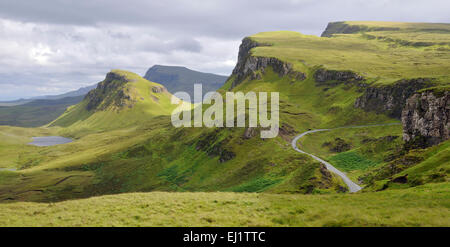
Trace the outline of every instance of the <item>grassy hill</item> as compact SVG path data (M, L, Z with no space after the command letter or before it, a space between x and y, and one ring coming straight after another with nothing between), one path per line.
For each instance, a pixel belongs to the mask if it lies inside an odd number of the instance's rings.
M82 102L70 108L57 119L48 125L66 127L68 132L73 133L77 132L83 134L89 130L93 131L108 130L116 128L121 128L134 125L135 126L148 121L155 116L170 115L172 111L176 106L171 104L171 94L160 84L148 81L134 73L120 70L113 70L108 74L103 82L100 82L96 89L89 92Z
M316 154L327 160L341 170L346 172L353 181L363 181L366 185L365 190L379 190L405 188L422 184L436 182L449 182L448 174L450 174L450 140L426 149L410 150L404 150L403 143L401 136L401 126L383 126L381 127L347 129L339 129L327 132L319 132L308 135L299 142L302 149L308 152Z
M165 91L153 92L154 87L161 89L161 85L147 81L132 73L121 71L113 71L95 90L88 94L83 102L69 109L49 126L49 133L73 137L77 140L70 144L44 148L24 147L22 142L17 154L8 167L20 168L17 172L4 172L0 186L0 200L57 201L67 199L122 192L162 190L167 191L225 191L326 193L345 190L341 181L307 156L299 155L289 147L286 141L294 132L269 140L263 140L256 136L244 137L245 128L226 129L222 128L175 128L171 125L169 115L174 106L169 104L169 94ZM27 141L32 136L24 130L22 138Z
M448 91L450 62L449 36L450 24L369 22L341 22L329 24L322 37L311 36L287 31L259 33L246 38L241 46L241 68L239 62L225 88L235 91L280 91L282 121L300 130L360 125L391 122L396 122L389 110L373 111L356 107L358 100L369 93L367 104L379 106L397 104L397 112L403 108L404 101L394 99L419 90L414 89L414 84L419 86L423 78L428 78L430 84L425 84L420 87L438 85L436 89ZM304 137L300 143L302 149L326 159L340 169L348 173L353 180L368 183L367 187L376 190L402 186L412 186L433 181L448 181L449 165L446 144L421 151L404 150L401 125L353 129L339 129L328 132L319 132ZM408 175L410 179L404 185L394 181L395 177ZM428 164L420 170L428 175L419 176L412 167L422 167L422 164ZM347 145L348 149L339 151ZM273 65L265 67L260 64Z
M307 72L307 68L319 66L334 70L349 70L357 73L367 78L367 83L388 84L400 79L423 77L436 79L436 83L449 83L450 55L450 24L430 24L370 22L343 22L329 25L323 36L332 35L332 38L326 38L286 31L261 33L250 36L250 38L261 44L271 44L252 49L253 56L275 57L293 64L296 69ZM348 31L344 28L338 29L342 26L346 27ZM427 43L421 46L419 42Z
M223 94L228 91L280 92L280 132L275 139L260 139L261 128L174 128L170 121L170 115L175 106L170 104L170 94L159 84L148 81L131 72L114 70L80 103L72 107L46 127L33 129L0 127L0 154L8 156L0 167L17 168L17 171L0 171L0 200L11 204L0 205L8 214L0 218L7 219L10 225L33 224L23 208L34 208L41 224L78 225L76 218L81 211L88 212L86 218L91 225L270 225L368 225L372 226L395 225L449 225L448 210L448 141L425 149L406 149L403 141L401 125L336 130L311 134L300 140L301 149L328 160L364 187L362 192L349 195L341 179L308 156L294 151L290 145L292 138L299 133L312 129L372 124L400 123L397 117L388 114L388 110L375 111L357 107L357 100L378 88L374 95L383 96L380 105L403 107L401 100L418 90L407 84L438 85L439 91L447 90L449 55L448 44L442 43L447 34L446 24L398 24L379 23L348 22L329 26L326 37L318 37L283 31L255 34L243 40L236 69L219 92ZM46 134L74 137L73 143L48 147L34 147L25 145L33 136ZM93 214L97 208L94 204L107 208L108 213L115 211L112 205L130 210L110 220ZM427 47L395 41L393 36L414 42L425 36L439 41ZM127 194L61 202L65 200L131 192L153 192L145 194ZM238 207L242 208L242 219L224 216ZM152 219L145 216L147 206L157 210ZM23 203L19 201L44 202L60 202L44 209L48 204ZM191 215L184 221L175 221L172 215ZM200 213L206 217L194 220L192 215ZM162 192L209 192L205 193L166 193ZM71 208L70 213L62 212L61 208ZM219 206L220 198L230 198ZM53 216L62 218L51 222ZM390 38L371 38L377 35ZM147 202L139 205L135 200Z
M323 226L327 227L348 226L404 226L414 227L423 226L448 226L450 211L449 207L450 199L449 184L432 184L409 189L366 193L350 195L346 194L318 195L290 195L259 193L230 193L218 192L198 193L186 192L182 193L174 192L157 192L110 195L79 200L72 200L56 203L16 203L0 204L0 225L5 226L146 226L248 226L252 227L275 226Z

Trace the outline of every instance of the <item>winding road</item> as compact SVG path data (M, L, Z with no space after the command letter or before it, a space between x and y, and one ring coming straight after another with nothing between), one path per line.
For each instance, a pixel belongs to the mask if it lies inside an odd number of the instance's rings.
M355 128L374 127L381 126L398 125L401 123L389 123L387 124L362 125L358 126L347 126L329 129L320 129L310 130L302 133L294 138L291 143L293 149L297 151L298 152L309 155L309 156L325 165L327 169L334 173L343 179L344 183L348 186L349 190L351 193L356 192L362 189L359 185L350 180L344 173L340 171L328 162L314 155L301 150L297 147L297 143L299 139L308 134L318 132L324 131L328 131L345 128Z

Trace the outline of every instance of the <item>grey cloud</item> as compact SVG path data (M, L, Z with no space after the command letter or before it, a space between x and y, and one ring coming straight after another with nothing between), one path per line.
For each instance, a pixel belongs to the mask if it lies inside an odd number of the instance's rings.
M168 43L168 45L173 48L171 49L187 51L192 52L200 52L202 49L202 47L200 43L194 39L190 38L181 38Z
M132 49L138 49L143 51L160 53L167 54L177 50L185 51L189 52L193 52L197 53L202 51L202 45L198 41L194 39L189 37L185 38L182 37L170 40L166 40L161 37L146 37L140 39L133 43Z
M319 35L330 21L355 20L411 21L420 22L449 22L450 3L446 0L408 0L284 0L280 1L264 0L200 0L194 1L178 0L152 1L130 0L126 1L112 0L73 1L69 0L42 0L38 1L18 0L0 0L0 74L0 100L9 97L23 97L40 93L44 91L57 93L94 83L101 79L108 70L115 68L129 69L142 75L148 67L156 64L181 65L211 73L229 74L235 64L240 40L246 36L263 31L286 30L298 31L307 34Z
M398 0L382 1L342 0L338 1L328 0L321 1L305 0L277 1L261 0L257 1L243 0L214 1L208 0L186 1L181 0L159 1L149 1L129 0L125 2L121 1L102 0L92 1L71 1L65 0L47 1L8 0L0 2L0 17L21 21L81 25L97 25L106 23L148 26L156 26L162 29L174 30L184 33L208 35L218 37L239 38L245 35L263 30L288 29L304 30L312 24L316 34L320 31L316 28L322 27L329 21L333 20L360 19L396 19L402 21L412 21L416 20L448 22L449 3L444 0L421 1L417 0L404 1Z

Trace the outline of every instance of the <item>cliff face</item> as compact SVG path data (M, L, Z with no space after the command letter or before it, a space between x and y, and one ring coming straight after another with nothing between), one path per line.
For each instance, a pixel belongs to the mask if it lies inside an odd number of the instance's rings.
M260 46L264 46L267 44L261 44L254 41L249 38L245 38L242 42L239 49L238 57L238 61L233 71L232 75L234 78L231 88L233 88L238 85L247 78L251 79L249 80L261 79L261 74L257 71L264 73L266 68L270 66L273 70L275 72L281 77L289 75L297 80L302 80L306 78L305 74L293 70L292 64L282 61L276 58L270 57L262 57L252 56L250 50L255 47Z
M366 31L366 32L371 31L390 31L399 30L399 28L393 27L370 27L362 25L354 25L344 22L329 22L325 30L321 35L321 37L332 37L334 33L335 34L348 34L361 32Z
M378 87L367 87L364 92L362 96L356 99L354 106L358 108L361 108L367 111L374 111L378 113L384 113L392 117L399 119L401 118L402 110L405 104L407 99L411 96L417 91L424 88L432 86L428 79L418 78L417 79L401 80L391 85L384 86Z
M86 108L88 111L95 110L104 110L110 107L117 109L127 106L132 107L133 102L124 85L129 81L123 76L113 72L109 72L106 76L105 80L99 83L96 89L89 92L85 97L88 102Z
M349 83L363 81L364 79L363 77L354 72L350 71L346 71L330 70L321 68L317 70L314 74L314 78L315 80L319 85L324 82L333 81Z
M421 93L416 93L407 100L405 107L402 112L403 134L403 138L405 142L410 143L415 142L415 146L425 147L437 144L450 138L450 92L446 91L439 93L431 91L426 91Z

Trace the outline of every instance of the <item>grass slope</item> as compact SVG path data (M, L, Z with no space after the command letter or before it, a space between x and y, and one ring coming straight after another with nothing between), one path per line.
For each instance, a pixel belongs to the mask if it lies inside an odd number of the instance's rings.
M72 143L48 147L39 147L24 146L30 152L12 153L21 156L14 166L21 169L17 171L0 171L0 201L59 201L67 199L114 193L161 190L166 191L234 191L261 192L265 191L289 193L329 193L342 188L344 184L330 174L321 170L319 165L307 156L300 155L291 149L281 137L269 141L254 137L248 140L242 138L244 129L227 130L223 129L198 129L188 128L175 131L168 121L167 117L158 117L139 127L126 128L86 135ZM226 158L232 151L234 158ZM5 143L5 152L10 151Z
M71 108L52 124L50 130L62 135L76 137L76 141L70 144L41 148L25 154L14 166L22 169L15 172L0 171L0 201L55 201L109 194L149 191L192 192L204 191L213 192L266 192L259 194L208 194L212 196L229 196L235 200L244 197L257 197L292 198L280 204L275 204L270 218L247 225L384 225L420 225L419 220L412 215L425 208L429 221L421 224L444 225L449 221L442 222L441 211L430 210L429 198L441 198L439 192L448 188L445 180L438 184L408 190L417 199L411 201L412 212L395 209L403 200L391 200L395 196L400 198L403 192L389 191L364 195L329 195L322 197L303 197L296 195L271 195L270 193L291 194L295 193L328 194L343 190L343 182L329 173L309 157L296 152L290 146L290 141L295 134L311 129L355 125L399 122L382 114L367 112L354 107L355 99L362 94L361 88L351 84L339 83L335 85L317 84L313 77L314 72L321 66L336 69L350 69L360 72L372 82L389 83L399 78L429 75L448 76L446 55L442 56L438 54L445 45L440 44L430 53L425 53L424 48L410 47L390 47L388 42L368 38L361 33L346 34L331 38L321 38L290 32L270 32L251 36L259 42L275 44L267 47L258 47L252 50L254 55L273 56L293 63L295 68L307 74L306 80L297 80L287 77L280 77L268 67L259 79L242 81L233 91L280 92L280 134L276 139L260 140L258 129L256 135L250 138L244 137L245 128L184 128L176 129L171 125L169 117L172 108L166 94L155 95L151 89L155 85L134 74L122 71L113 72L128 79L125 84L101 100L97 110L88 110L90 101L85 101ZM358 171L350 176L356 178L382 166L385 157L394 152L399 143L399 138L389 144L383 137L402 134L399 125L379 128L331 132L324 139L333 142L338 136L352 143L350 154L340 156L340 160L353 160L352 167L347 167L349 172ZM289 205L297 200L311 200L312 209L325 200L339 199L341 215L337 217L323 207L321 211L312 211L310 222L298 217L290 223ZM365 217L355 215L342 205L351 203L357 213L368 213L372 207L361 201L380 199L382 203L394 202L388 209L380 209L375 204L377 215ZM305 139L311 152L330 159L335 154L314 139ZM422 59L427 54L432 55L425 73L417 71L409 59ZM129 97L124 102L132 107L121 108L111 104L121 92ZM190 194L163 194L157 199L173 201L181 198L171 197ZM439 152L428 157L441 162L447 158ZM246 225L233 217L223 224ZM229 87L233 77L219 91L223 94ZM144 216L136 214L136 222L146 222ZM169 224L165 219L156 223L148 221L150 225ZM286 213L286 217L273 215L280 210ZM389 60L397 51L400 60ZM321 214L331 214L330 218L320 220ZM110 200L115 201L114 197L104 197L99 201ZM45 204L18 204L7 205L34 205L39 207ZM186 218L193 224L203 225L190 218ZM364 167L357 167L361 160L366 162ZM403 216L395 216L399 212L405 212ZM255 207L263 201L255 201ZM381 178L390 181L390 176ZM159 96L159 102L153 99ZM121 84L120 80L112 83ZM351 198L362 198L355 201Z
M351 70L367 78L369 82L375 82L379 84L389 84L400 79L409 78L436 78L436 83L449 84L450 56L450 24L424 24L402 23L366 22L345 22L344 24L353 27L358 27L350 33L341 33L333 34L331 38L318 37L289 31L267 32L260 33L250 36L255 41L266 44L271 44L271 46L263 46L252 49L253 56L275 57L293 64L298 70L303 71L305 67L323 66L328 69L339 70ZM415 43L422 42L429 42L429 46L420 46ZM384 27L397 27L399 28L387 29Z
M148 121L155 116L166 115L170 115L172 111L176 106L171 104L171 94L166 91L156 92L152 90L155 88L163 88L163 86L157 83L151 82L131 72L120 70L114 70L110 72L118 77L110 81L104 81L105 85L119 84L117 88L107 89L108 91L92 97L98 97L92 99L87 96L81 103L71 107L57 119L48 126L58 126L67 127L63 133L67 135L83 135L95 131L102 131L138 125ZM89 102L100 101L99 109L89 109ZM121 104L127 103L123 106L116 105L119 100ZM97 92L102 91L98 87Z
M199 193L175 193L159 192L112 195L79 200L73 200L56 203L14 203L0 204L0 225L5 226L259 226L420 226L450 226L450 192L448 183L434 184L407 189L357 194L309 195L289 195L250 193L225 193L221 192Z
M409 150L405 150L401 138L401 126L384 126L382 127L361 128L353 129L342 129L325 132L314 133L306 136L299 142L301 147L306 151L323 157L339 169L347 173L352 180L357 181L362 181L367 188L365 190L378 190L404 188L429 183L448 182L450 171L450 140L426 149ZM339 152L332 150L339 142L341 146L343 142L349 145L347 149ZM393 182L399 177L407 176L407 181L403 182ZM338 143L337 138L341 139Z
M6 126L0 126L0 168L20 168L24 164L36 162L34 159L39 153L39 148L34 146L26 145L32 141L31 137L36 136L43 136L56 135L57 129L37 128L25 128Z

